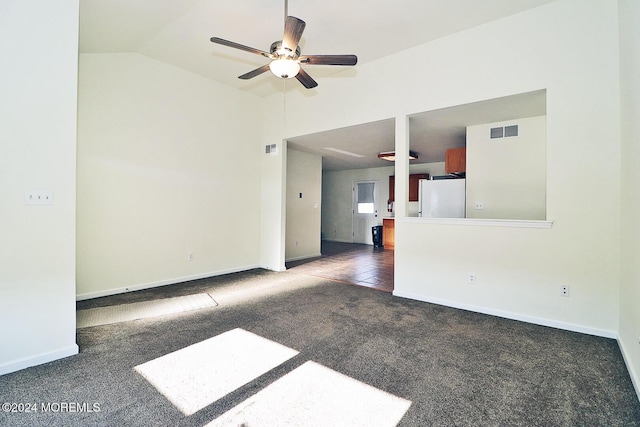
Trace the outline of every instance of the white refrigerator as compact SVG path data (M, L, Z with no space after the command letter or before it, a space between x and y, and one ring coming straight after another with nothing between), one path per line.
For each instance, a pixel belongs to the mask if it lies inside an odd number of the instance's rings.
M459 179L419 180L419 210L418 214L420 217L437 218L464 218L466 209L465 200L466 180L462 178Z

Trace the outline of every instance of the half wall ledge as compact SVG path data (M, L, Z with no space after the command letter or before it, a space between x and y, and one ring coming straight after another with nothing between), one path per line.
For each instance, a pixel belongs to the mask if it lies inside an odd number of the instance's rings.
M551 228L553 224L553 220L520 220L498 219L486 219L464 218L434 218L412 217L406 217L404 218L396 218L396 220L400 219L402 222L409 223L437 224L446 225L488 226L499 227L533 228L538 228L547 229Z

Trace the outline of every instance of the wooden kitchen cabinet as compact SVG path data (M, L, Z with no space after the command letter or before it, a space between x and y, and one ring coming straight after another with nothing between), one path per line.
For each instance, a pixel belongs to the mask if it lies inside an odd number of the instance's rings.
M409 201L415 201L415 202L419 201L419 180L424 179L428 179L430 175L426 174L413 174L409 176Z
M445 171L447 174L454 173L459 173L466 172L466 147L457 148L451 149L446 150L445 165Z
M419 183L419 179L428 179L430 175L426 174L410 174L409 177L409 201L418 201ZM395 201L395 176L389 176L389 199L391 202Z
M383 245L385 249L389 249L393 250L395 246L395 222L393 218L383 218Z

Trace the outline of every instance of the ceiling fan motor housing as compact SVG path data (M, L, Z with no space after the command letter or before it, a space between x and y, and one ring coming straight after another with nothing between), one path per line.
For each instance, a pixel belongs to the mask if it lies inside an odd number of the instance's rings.
M272 43L270 49L270 53L276 57L275 59L289 59L296 60L300 55L301 51L298 45L296 48L294 53L289 47L283 46L283 41L277 41Z

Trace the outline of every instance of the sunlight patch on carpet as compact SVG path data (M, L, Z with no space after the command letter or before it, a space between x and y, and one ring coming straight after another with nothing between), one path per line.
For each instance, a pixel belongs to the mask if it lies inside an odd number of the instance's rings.
M297 351L244 330L238 328L232 330L137 366L134 368L185 415L191 415L298 354Z
M82 328L129 321L146 318L150 318L170 314L195 310L217 306L216 302L208 293L202 293L190 295L146 301L119 305L80 310L77 311L76 322L76 328Z
M319 426L372 426L387 427L396 426L409 408L411 402L358 381L314 362L309 361L268 386L210 423L205 427L232 426L293 426L304 427Z

